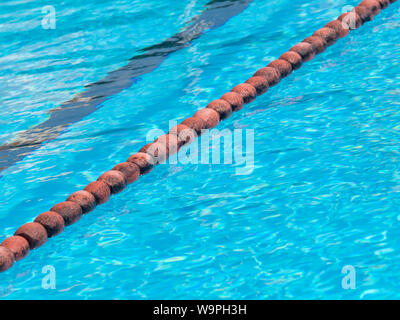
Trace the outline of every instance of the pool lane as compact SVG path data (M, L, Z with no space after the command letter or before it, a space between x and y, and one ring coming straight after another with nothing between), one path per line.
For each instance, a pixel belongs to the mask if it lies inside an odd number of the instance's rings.
M81 120L101 107L102 103L112 96L130 87L135 83L139 81L141 76L151 72L157 68L169 55L190 45L192 41L200 37L205 32L220 27L233 17L244 11L252 0L213 0L205 5L205 9L201 14L194 18L190 25L182 31L165 40L161 43L142 49L143 54L132 57L127 65L108 73L106 77L96 82L87 85L86 90L78 94L72 99L61 104L58 108L51 110L49 119L19 134L16 141L0 146L0 177L3 170L15 164L40 147L44 143L55 139L68 126Z

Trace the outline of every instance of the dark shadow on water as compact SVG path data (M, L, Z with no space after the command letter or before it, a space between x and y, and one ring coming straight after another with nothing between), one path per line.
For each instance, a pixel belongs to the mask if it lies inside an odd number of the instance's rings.
M214 0L205 5L205 9L201 14L192 19L191 23L182 31L165 40L161 43L142 49L140 54L130 59L127 65L108 73L106 77L94 83L86 85L84 91L78 94L72 99L63 103L57 108L51 110L49 119L30 129L19 134L16 141L0 146L0 177L1 171L13 165L37 149L44 143L56 139L68 125L78 122L98 109L110 97L132 86L140 76L150 73L160 65L170 54L187 47L194 40L201 36L205 31L220 27L230 19L243 11L252 0Z

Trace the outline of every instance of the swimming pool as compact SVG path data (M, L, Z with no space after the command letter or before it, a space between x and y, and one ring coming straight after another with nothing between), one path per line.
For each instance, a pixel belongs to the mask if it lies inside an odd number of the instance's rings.
M399 7L397 3L383 12L372 22L355 31L227 120L219 125L219 129L254 129L254 170L249 175L237 175L237 165L180 164L162 165L63 232L0 276L0 293L4 299L145 299L186 299L385 298L397 298L399 231L398 121L399 89ZM203 24L185 34L184 41L192 40L191 44L181 46L148 72L133 79L124 77L114 82L121 92L105 93L105 99L81 117L81 105L69 114L68 127L54 120L54 127L36 134L40 143L18 155L10 154L1 174L0 225L3 237L12 235L17 228L96 179L99 175L141 148L148 131L155 128L168 129L168 120L180 121L278 57L286 50L340 14L346 5L356 5L359 1L255 1L229 3L217 16L226 17L227 23ZM208 1L90 1L53 2L57 15L56 29L43 29L41 25L43 1L10 1L0 7L0 42L4 44L0 59L1 95L0 144L8 143L49 118L49 110L56 114L64 102L85 91L85 85L104 79L110 71L125 67L130 60L188 27L188 23L207 9ZM356 290L344 290L342 268L347 265L354 266L357 276ZM50 264L56 271L56 290L42 288L43 268ZM22 156L18 162L9 161Z

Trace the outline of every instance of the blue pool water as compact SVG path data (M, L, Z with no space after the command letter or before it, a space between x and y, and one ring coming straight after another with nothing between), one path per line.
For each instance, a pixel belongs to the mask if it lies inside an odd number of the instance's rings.
M0 276L0 295L2 299L274 299L384 299L399 299L400 259L400 134L400 59L399 6L396 2L372 21L355 31L240 111L219 125L219 129L254 129L254 171L248 175L236 175L236 164L163 164L86 216ZM253 0L235 13L228 11L234 4L228 1L224 13L230 17L226 23L209 28L188 45L172 53L153 70L136 78L129 87L111 95L93 110L50 139L43 130L35 135L49 141L28 152L1 172L0 223L1 240L11 235L17 228L85 186L144 145L147 131L156 128L167 130L169 120L180 121L247 78L291 47L340 14L345 5L357 5L357 0ZM41 25L43 1L14 0L0 5L0 145L16 141L27 131L50 118L49 112L85 90L85 85L101 80L111 71L123 67L144 48L160 43L183 30L207 8L207 0L156 1L120 0L51 1L57 12L56 29L44 30ZM342 289L342 267L352 265L356 272L356 289ZM44 289L42 267L52 265L56 271L56 290Z

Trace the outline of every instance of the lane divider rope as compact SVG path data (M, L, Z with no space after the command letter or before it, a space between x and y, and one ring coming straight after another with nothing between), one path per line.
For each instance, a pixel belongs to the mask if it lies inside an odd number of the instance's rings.
M150 172L154 166L167 160L169 156L179 151L182 146L192 142L206 130L216 127L220 121L229 117L232 113L240 110L258 96L267 92L269 88L278 84L280 80L301 67L303 63L309 61L340 39L348 35L349 31L361 27L364 23L372 20L382 10L398 0L364 0L351 11L343 14L337 19L328 23L322 28L314 32L312 36L306 38L267 66L258 70L252 77L243 83L236 86L229 92L224 94L221 98L213 101L190 117L170 130L168 134L159 137L155 141L144 146L135 154L129 157L126 162L118 164L113 168L100 176L97 181L92 182L83 189L72 194L63 202L57 204L48 211L40 214L33 222L27 223L18 228L14 235L4 240L0 245L0 273L12 267L14 263L26 257L30 251L43 245L48 239L61 233L68 226L78 221L82 216L94 210L97 205L101 205L108 201L111 195L118 194L130 184L138 180L139 176Z

